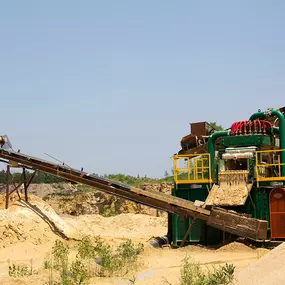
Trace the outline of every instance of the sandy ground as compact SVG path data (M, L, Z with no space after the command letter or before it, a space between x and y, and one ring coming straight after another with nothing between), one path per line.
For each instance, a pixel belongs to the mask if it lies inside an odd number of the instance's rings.
M269 251L262 249L252 249L242 244L234 243L227 245L216 250L191 245L181 249L173 249L169 248L155 249L150 246L147 241L153 236L161 236L167 233L167 222L165 218L155 217L139 214L123 214L113 217L106 218L98 215L86 215L77 217L67 216L58 216L51 207L37 197L32 197L30 203L14 201L8 210L0 209L0 284L27 284L31 285L42 284L47 284L48 278L47 272L43 268L43 264L46 253L50 250L55 240L65 236L75 239L79 239L85 235L95 236L100 235L110 243L119 243L124 239L129 238L136 242L143 242L146 250L140 255L138 269L133 273L137 278L135 284L166 285L165 279L173 285L179 284L179 273L182 259L187 255L206 266L210 266L227 263L233 263L236 267L236 273ZM11 263L32 265L33 269L39 273L29 277L11 278L8 274L8 267ZM123 284L130 284L127 277L101 278L90 279L90 284ZM72 246L77 242L71 239L68 243ZM0 196L0 207L3 202Z

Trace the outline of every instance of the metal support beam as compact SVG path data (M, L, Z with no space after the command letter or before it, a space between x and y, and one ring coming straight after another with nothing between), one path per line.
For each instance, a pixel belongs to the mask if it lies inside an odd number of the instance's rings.
M30 185L37 172L37 171L36 169L30 178L26 185L26 188L27 190Z
M28 202L28 188L36 174L37 170L35 170L33 174L31 176L27 182L26 169L24 166L23 169L22 175L23 181L21 182L17 185L14 183L13 184L14 188L10 191L9 189L10 185L11 172L10 171L11 167L8 163L7 165L6 182L6 209L8 209L9 205L9 197L12 193L16 191L20 201L22 199L18 190L21 186L22 185L24 185L24 189L25 201Z
M10 177L10 166L8 163L7 167L6 180L6 206L5 204L6 209L8 209L9 203L9 193Z
M196 217L195 217L192 219L187 231L186 232L184 236L181 244L180 247L183 247L186 241L187 237L190 233L192 229L192 228L196 221Z
M23 169L23 173L22 171L23 179L24 182L23 183L24 187L25 201L28 202L28 194L27 190L26 175L26 171L24 167Z

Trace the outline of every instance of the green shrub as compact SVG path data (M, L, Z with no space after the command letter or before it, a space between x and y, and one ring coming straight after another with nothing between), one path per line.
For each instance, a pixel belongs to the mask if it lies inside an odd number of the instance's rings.
M91 237L84 237L79 244L78 249L78 256L83 259L90 259L95 257L95 253L96 251L94 246L90 238Z
M225 285L230 284L233 282L234 278L234 273L235 267L231 264L232 265L225 264L227 265L221 266L212 273L208 275L208 279L206 284L212 285L216 285L225 284Z
M53 264L55 269L60 271L62 278L64 278L67 276L68 266L68 262L69 248L66 244L65 246L62 241L56 239L55 244L52 249L53 260Z
M46 255L44 262L44 268L49 270L49 285L81 285L85 284L89 278L96 275L99 276L111 276L115 274L124 274L128 272L128 268L133 267L138 259L138 255L143 249L142 243L137 246L134 245L131 240L127 240L121 243L115 250L99 236L92 238L88 237L84 237L78 245L76 258L70 265L69 260L69 247L61 241L57 240L53 246L51 254ZM54 281L54 275L53 270L57 271L60 277L60 282ZM97 265L95 261L96 258L100 260Z
M9 276L12 277L18 277L29 276L33 274L32 269L32 268L29 269L27 265L17 265L13 263L12 265L9 265Z
M181 270L180 273L180 285L203 285L207 283L204 283L206 277L203 273L201 268L200 265L194 262L191 262L189 258L187 256L183 261L183 265Z
M59 240L56 240L54 245L52 249L52 256L45 259L44 266L45 268L50 269L49 281L49 285L80 285L86 284L88 275L87 273L87 269L81 261L77 259L69 265L69 247L63 244L63 242ZM53 279L53 269L58 270L60 277L60 282L55 282Z
M50 269L52 266L52 256L49 252L48 255L47 253L44 259L44 269Z
M78 247L78 257L85 260L93 260L96 258L101 261L97 263L99 263L99 267L98 276L110 276L116 273L122 273L126 272L130 264L135 264L137 260L139 254L143 249L143 245L139 244L137 247L133 244L131 240L123 241L114 251L111 246L106 243L100 236L96 236L93 241L88 237L84 237L80 243Z
M183 263L180 274L180 285L231 285L234 279L234 274L235 266L227 264L218 268L214 268L212 272L208 270L209 271L205 273L202 269L200 264L193 262L187 257L183 261Z
M84 284L86 283L87 275L88 277L88 272L86 268L82 262L78 260L77 260L73 262L72 263L70 269L71 276L71 280L74 282L71 284Z
M135 246L130 239L120 244L117 250L118 250L120 257L121 255L122 262L124 266L128 264L134 263L137 261L138 255L143 249L143 245L141 244L139 244L137 248Z

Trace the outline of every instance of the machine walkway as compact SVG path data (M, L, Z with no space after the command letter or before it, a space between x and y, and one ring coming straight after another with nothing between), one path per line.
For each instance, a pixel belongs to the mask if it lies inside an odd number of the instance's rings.
M190 217L205 221L208 225L239 236L256 240L262 240L266 239L267 229L267 221L259 220L232 211L228 211L224 209L212 207L211 209L206 209L201 207L195 206L194 202L163 193L136 188L107 179L99 176L74 169L62 164L57 164L34 157L17 152L11 151L10 149L0 148L0 157L3 162L20 167L33 169L52 174L70 181L91 186L109 194L117 196L134 202L179 215L182 217Z

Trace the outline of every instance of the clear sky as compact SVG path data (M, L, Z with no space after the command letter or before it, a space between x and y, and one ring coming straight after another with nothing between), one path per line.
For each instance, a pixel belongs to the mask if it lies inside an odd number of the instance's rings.
M233 121L246 119L257 110L285 105L284 99L285 83L285 16L285 0L190 1L145 0L141 1L108 0L14 1L0 1L0 83L1 105L1 133L9 136L15 149L21 148L21 152L47 159L45 152L77 168L84 167L84 170L101 174L110 173L120 173L158 177L163 176L165 170L170 171L172 164L171 156L180 149L179 140L189 132L189 123L197 121L216 121L227 129Z

